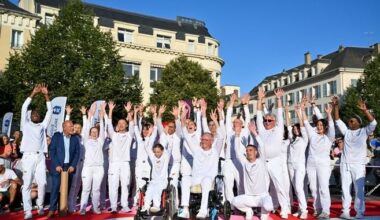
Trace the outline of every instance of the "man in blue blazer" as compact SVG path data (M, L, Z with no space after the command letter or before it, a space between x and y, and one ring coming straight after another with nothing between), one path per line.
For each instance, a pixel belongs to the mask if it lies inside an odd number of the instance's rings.
M74 133L74 127L72 121L68 120L63 123L63 132L57 132L53 135L50 147L51 166L50 173L52 180L52 185L50 197L50 206L49 210L48 217L49 218L53 217L56 210L57 210L58 196L60 188L60 175L62 171L68 171L69 175L69 184L68 188L70 188L70 180L74 172L79 159L80 149L80 141L78 137Z

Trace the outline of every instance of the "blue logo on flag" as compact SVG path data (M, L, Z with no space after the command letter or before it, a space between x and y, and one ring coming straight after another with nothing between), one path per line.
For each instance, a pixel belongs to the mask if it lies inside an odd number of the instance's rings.
M5 120L4 125L6 127L8 127L10 124L10 120L8 119L9 120Z
M54 106L53 109L53 114L59 115L61 112L61 107L59 106Z

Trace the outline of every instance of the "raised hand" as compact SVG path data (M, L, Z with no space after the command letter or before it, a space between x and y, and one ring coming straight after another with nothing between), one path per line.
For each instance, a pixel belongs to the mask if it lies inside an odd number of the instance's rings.
M366 105L364 101L363 100L359 100L358 103L358 105L357 105L360 110L364 112L368 110Z
M217 117L216 108L215 110L211 110L210 115L210 119L211 117L212 121L217 122Z
M110 100L108 103L108 107L110 111L114 111L112 110L114 109L116 105L115 105L114 101Z
M67 115L71 115L71 113L73 109L70 105L66 105L65 110Z
M310 100L309 98L309 103L312 105L314 105L316 101L316 97L315 96L311 96Z
M124 107L127 112L131 112L130 111L132 107L132 104L129 100L125 105L124 103Z
M86 110L87 110L85 106L81 106L80 111L82 114L82 115L86 115Z
M306 96L302 97L301 104L305 105L306 107L306 103L307 103L309 99L307 95L304 95Z
M173 107L171 112L174 117L177 118L179 114L179 108L176 106Z
M46 96L47 94L48 96L48 89L46 84L44 83L42 84L41 85L41 93Z
M40 92L41 92L41 84L36 84L32 91L31 95L29 96L33 97Z
M325 107L325 112L330 115L332 111L332 107L331 104L327 104Z
M166 106L164 105L162 105L160 106L158 111L160 111L158 113L160 117L161 117L166 110Z
M265 97L265 91L261 88L259 88L258 91L257 96L258 94L258 100L263 100Z
M284 94L285 93L283 89L282 88L278 88L274 90L274 93L279 100Z
M339 104L339 100L338 96L333 96L331 99L331 103L335 106Z
M229 105L231 108L234 104L237 98L236 94L234 93L230 95L230 100Z
M242 98L241 96L241 104L244 105L248 104L250 97L249 93L245 94Z

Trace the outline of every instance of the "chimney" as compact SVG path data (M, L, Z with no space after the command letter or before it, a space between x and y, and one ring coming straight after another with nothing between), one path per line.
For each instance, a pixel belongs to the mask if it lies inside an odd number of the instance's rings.
M342 45L340 45L338 49L339 52L342 52L344 50L344 46Z
M304 54L305 63L306 65L310 65L311 63L311 55L309 51Z
M35 0L19 0L18 2L18 6L23 9L30 12L31 13L36 13L35 6Z
M322 59L322 55L318 54L320 55L317 55L317 59Z
M379 55L380 53L380 43L377 43L373 45L374 51L374 55Z

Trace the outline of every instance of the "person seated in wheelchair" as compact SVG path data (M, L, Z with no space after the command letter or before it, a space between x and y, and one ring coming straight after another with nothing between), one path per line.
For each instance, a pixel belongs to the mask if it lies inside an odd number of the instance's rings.
M208 209L209 193L212 189L213 182L217 174L219 156L223 147L223 145L225 134L225 130L223 122L221 120L221 128L218 124L216 112L212 110L211 118L218 127L217 138L215 147L213 147L213 137L211 133L205 133L201 136L200 145L194 143L188 133L184 121L186 119L184 114L181 115L184 136L185 140L188 145L193 157L192 177L187 179L182 179L182 193L181 204L183 209L178 212L178 217L183 218L190 218L189 208L189 204L191 188L196 186L201 187L202 196L200 209L195 218L205 218L208 213Z
M141 210L141 212L145 212L149 210L149 212L154 213L158 212L162 209L160 207L161 201L161 197L163 190L167 188L168 180L168 167L171 155L172 149L164 150L164 147L158 143L153 146L153 149L149 149L148 145L144 146L149 158L152 163L151 180L147 188L147 191L145 192L144 205ZM153 207L150 206L153 201Z
M249 129L255 138L255 139L258 144L254 145L250 144L246 146L246 156L241 154L242 150L240 145L235 149L237 157L243 166L244 174L244 184L245 194L234 197L232 201L232 205L238 209L246 214L246 220L251 220L253 216L253 212L252 208L257 207L261 208L261 219L263 220L268 219L269 214L268 213L273 210L273 203L271 198L268 192L269 190L269 178L268 173L266 169L266 164L265 159L261 150L263 146L263 143L257 133L255 124L252 121L249 125Z

